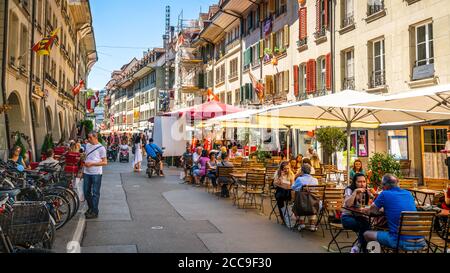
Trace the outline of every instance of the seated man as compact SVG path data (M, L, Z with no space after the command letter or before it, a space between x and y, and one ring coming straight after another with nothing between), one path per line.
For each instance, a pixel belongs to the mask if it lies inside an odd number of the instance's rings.
M43 161L39 163L38 168L41 169L49 168L54 169L57 171L60 171L61 167L58 160L54 159L54 151L53 149L49 149L46 153L46 160Z
M399 182L397 178L389 173L382 178L383 191L368 210L372 213L379 213L380 210L383 209L388 222L389 232L379 231L381 232L371 231L364 232L364 237L367 242L376 241L382 245L391 248L397 248L398 238L398 232L401 214L403 212L412 212L417 211L414 198L410 192L399 188ZM401 236L399 244L399 248L406 251L417 251L426 247L426 242L424 236Z
M157 144L153 143L153 138L150 138L149 143L145 145L145 149L147 154L147 159L150 157L160 164L160 175L163 176L164 176L163 169L163 164L162 160L163 152L162 150Z
M309 164L303 164L301 168L302 175L298 177L295 181L294 185L292 186L292 190L297 191L301 191L304 186L311 185L319 185L319 183L317 179L311 176L312 166ZM312 231L317 231L317 216L309 216L308 220L310 224L309 230ZM299 229L305 229L306 227L305 223L304 218L299 218L298 221L299 225Z

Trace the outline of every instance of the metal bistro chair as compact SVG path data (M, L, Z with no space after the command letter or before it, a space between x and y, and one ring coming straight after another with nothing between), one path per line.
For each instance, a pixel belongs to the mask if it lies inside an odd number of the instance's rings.
M404 252L408 252L410 251L401 250L399 245L401 236L423 236L426 243L426 247L421 250L413 252L422 252L426 250L428 254L430 250L430 244L432 233L433 228L433 224L436 213L434 212L402 212L401 214L399 230L397 239L398 243L395 249L382 246L383 252L392 252L399 253L400 251Z
M230 174L231 173L233 172L233 167L229 167L219 166L217 168L217 184L221 187L225 184L231 184L232 182L232 178ZM220 199L220 195L218 195L218 199Z
M238 182L241 182L232 177L231 178L232 183L229 185L229 189L230 189L233 195L233 206L236 205L238 205L238 202L239 190L242 190L244 187L245 186ZM248 169L244 167L233 167L231 173L242 173L244 174L248 172Z
M249 205L251 208L253 205L256 210L258 207L256 200L256 196L260 196L260 201L259 208L262 212L264 211L263 207L263 203L264 199L262 195L264 192L266 177L265 173L247 173L246 183L245 184L245 188L243 192L242 199L244 200L242 208L248 208L245 206ZM239 206L239 200L238 202L238 208Z
M450 219L448 218L447 217L444 228L444 233L442 237L438 236L433 236L431 239L430 243L430 247L433 252L434 253L438 253L436 252L441 251L443 253L448 253L450 236L449 234L450 232ZM438 218L436 218L435 221L438 221Z

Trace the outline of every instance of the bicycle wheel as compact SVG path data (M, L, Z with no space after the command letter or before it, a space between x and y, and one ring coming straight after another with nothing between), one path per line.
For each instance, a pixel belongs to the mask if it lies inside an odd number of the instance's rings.
M14 253L19 254L52 254L57 253L48 249L40 248L27 248L29 249L23 248L16 248L14 251Z
M71 218L73 218L79 210L80 206L80 202L79 197L77 193L71 189L66 189L66 190L71 196L74 200L75 201L75 205L73 209L72 216Z
M64 196L70 203L71 209L71 213L69 219L70 220L73 218L78 210L79 206L79 200L77 203L77 199L73 193L69 190L63 187L56 186L49 189L48 192L55 193Z
M71 214L71 208L70 201L67 200L67 198L60 194L54 193L46 193L44 197L45 201L49 204L49 210L50 214L53 218L55 221L55 226L56 230L57 230L63 227L68 221Z

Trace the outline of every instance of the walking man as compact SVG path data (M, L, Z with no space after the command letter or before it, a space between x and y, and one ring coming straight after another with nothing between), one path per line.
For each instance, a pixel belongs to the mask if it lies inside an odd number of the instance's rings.
M98 142L98 133L89 133L88 138L89 143L86 146L85 156L84 175L84 192L85 198L87 202L89 210L85 213L86 219L94 219L98 218L99 211L98 207L100 198L100 193L101 183L103 171L102 167L107 165L107 155L105 147Z

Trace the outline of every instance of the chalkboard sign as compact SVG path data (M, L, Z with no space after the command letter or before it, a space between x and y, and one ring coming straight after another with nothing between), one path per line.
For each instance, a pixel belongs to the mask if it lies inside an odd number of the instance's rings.
M435 72L434 65L435 64L428 64L430 65L426 65L415 67L413 70L413 80L419 80L428 78L433 77Z

